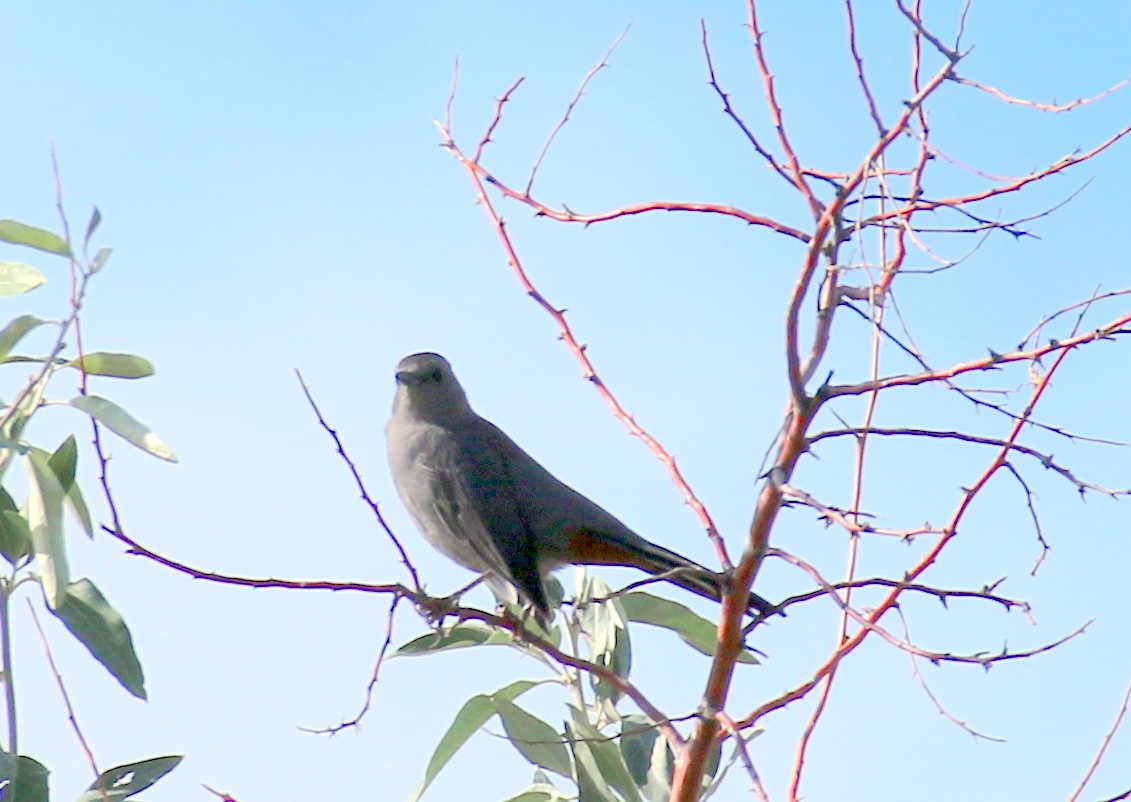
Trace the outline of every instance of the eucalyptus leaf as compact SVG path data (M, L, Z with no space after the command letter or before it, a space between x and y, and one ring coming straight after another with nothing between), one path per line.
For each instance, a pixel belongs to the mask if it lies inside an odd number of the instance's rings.
M508 798L505 802L568 802L576 798L566 794L551 784L544 783L534 783L516 796Z
M99 272L105 265L113 251L112 248L104 247L99 249L94 258L91 262L89 268L89 273L93 274Z
M77 446L74 436L70 435L48 459L48 463L55 472L58 479L65 492L64 502L89 538L93 536L93 522L79 485L74 479L77 465Z
M18 511L2 510L0 514L0 553L15 567L22 563L26 558L32 554L32 546L30 530L27 520Z
M143 670L136 655L129 630L120 614L112 608L94 584L89 579L80 579L68 587L61 603L53 612L67 628L118 681L125 689L138 698L146 699Z
M26 755L19 755L16 759L15 780L10 799L14 802L48 802L49 798L47 780L49 772L46 766L33 758ZM0 797L5 802L9 799L8 789L4 789L5 795Z
M25 246L50 253L67 257L72 256L70 248L65 240L58 235L50 231L9 219L2 219L0 223L0 240L13 244Z
M603 776L590 746L572 723L566 722L566 729L570 749L574 759L575 773L574 778L579 790L579 799L588 802L619 802Z
M644 802L632 775L628 769L618 746L587 720L579 710L573 708L573 725L575 729L575 736L579 736L585 743L602 778L628 802Z
M81 395L71 399L68 404L84 412L129 442L153 455L170 462L177 462L176 456L161 440L154 432L112 401L95 395Z
M561 735L550 725L509 700L499 698L495 700L496 708L511 743L530 763L569 778L572 774L569 753Z
M70 488L74 483L77 464L77 444L74 436L70 435L63 442L47 459L48 465L52 468L64 492Z
M100 224L102 220L102 216L98 207L94 205L91 216L87 225L83 240L84 250Z
M130 379L144 378L153 375L155 371L152 363L142 357L132 354L108 352L90 352L68 363L68 365L83 370L86 374L117 378Z
M46 277L35 268L27 264L19 262L0 261L0 297L22 295L40 286L46 282Z
M590 650L590 660L609 669L618 677L627 678L631 670L632 653L626 613L612 587L599 577L588 575L578 581L578 616ZM590 674L590 683L599 699L615 704L623 694L619 688L603 680L595 674ZM592 599L603 599L598 603Z
M11 320L0 332L0 360L5 360L14 346L29 332L47 322L32 315L24 315Z
M679 603L643 592L630 592L619 597L629 620L652 625L673 631L690 646L708 656L713 656L715 652L717 633L716 625L695 613L687 607ZM758 659L750 650L744 649L739 652L738 662L757 665Z
M414 656L436 652L482 645L508 645L516 643L510 633L479 622L467 622L436 632L431 632L413 639L394 650L390 657Z
M169 755L117 766L102 773L76 802L103 802L103 800L119 800L128 798L150 787L175 768L183 760L183 756Z
M511 701L538 683L531 680L521 680L507 685L490 695L480 694L469 699L465 702L433 752L423 778L410 797L410 802L417 802L443 768L473 734L479 730L496 712L496 701Z
M32 450L27 453L24 458L28 481L28 492L27 516L33 550L40 579L49 608L56 610L63 601L70 581L63 534L62 508L64 492L54 472L49 465L44 451Z

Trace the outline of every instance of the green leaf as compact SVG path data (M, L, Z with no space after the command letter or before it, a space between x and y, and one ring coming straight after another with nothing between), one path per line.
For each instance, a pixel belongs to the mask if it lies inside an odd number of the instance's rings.
M627 714L622 719L619 746L623 760L635 784L651 802L665 802L669 799L675 761L673 752L655 724L643 714Z
M2 219L0 223L0 240L13 244L25 246L66 257L71 257L71 251L66 241L56 234L50 231L9 219Z
M0 359L5 359L14 347L27 333L47 322L31 315L24 315L11 320L0 332Z
M64 500L67 507L89 538L93 539L94 534L93 521L79 485L76 481L67 491Z
M492 695L479 694L469 699L462 707L435 749L426 769L425 776L410 797L410 802L417 802L438 774L455 754L473 734L479 730L496 712L496 700L511 701L538 683L530 680L521 680L501 688Z
M143 671L135 652L129 630L120 614L112 608L94 584L89 579L81 579L68 586L61 603L53 612L67 628L118 681L125 689L138 698L146 699Z
M12 802L48 802L48 769L42 763L26 755L21 755L16 758L14 790L10 798ZM0 800L8 801L10 796L2 795ZM8 789L4 789L5 795Z
M715 655L716 637L716 626L680 603L642 592L632 592L619 597L629 620L652 625L673 631L689 645L703 654L710 656ZM738 663L757 664L759 659L750 651L743 648L738 657Z
M102 219L101 213L97 206L93 206L92 213L85 232L83 241L84 251L90 240L100 224Z
M77 461L77 446L73 435L68 437L48 460L65 492L65 502L89 538L93 536L93 523L79 485L74 481Z
M32 450L25 455L25 465L28 478L29 492L27 508L27 518L39 576L49 608L55 610L63 601L69 581L69 577L63 533L62 508L64 492L42 451Z
M431 632L413 639L400 646L390 655L390 659L401 656L414 656L453 649L465 648L480 645L515 644L512 634L505 631L477 622L468 622L436 632Z
M102 247L96 254L94 258L89 265L88 272L92 274L99 272L104 266L113 252L111 247Z
M90 785L87 791L76 802L101 802L105 799L112 800L126 799L154 785L157 781L170 772L182 761L183 756L169 755L114 767L102 773L98 779Z
M17 511L3 510L0 514L0 553L15 567L32 553L31 535L27 520Z
M578 570L578 618L589 647L590 659L597 664L610 669L617 677L626 678L631 671L632 653L626 613L618 598L613 596L614 590L606 581ZM615 704L623 695L620 689L591 673L590 682L598 698ZM594 603L593 599L605 599Z
M570 749L574 759L575 773L574 779L579 788L579 799L588 802L619 802L603 776L589 744L573 723L566 721L566 730Z
M534 783L516 796L509 798L504 802L569 802L575 797L569 796L551 784L545 783Z
M74 435L69 435L54 453L48 457L48 464L54 472L64 492L74 484L77 462L77 445Z
M588 749L601 777L625 799L629 802L643 802L636 783L626 766L618 746L585 719L579 710L573 708L573 723L576 735L583 739L584 746Z
M17 756L0 748L0 800L4 800L14 789L11 787L17 770Z
M531 763L568 778L572 776L571 764L568 750L560 734L546 722L534 716L524 709L505 699L496 699L495 704L505 731L512 745Z
M14 296L24 294L40 286L46 282L46 277L34 267L21 262L0 261L0 296Z
M132 444L162 459L172 462L178 461L175 454L165 445L155 433L112 401L95 395L82 395L71 399L68 404L86 413Z
M128 379L144 378L153 375L155 371L152 363L142 357L133 354L106 352L92 352L72 361L67 365L84 370L86 374Z

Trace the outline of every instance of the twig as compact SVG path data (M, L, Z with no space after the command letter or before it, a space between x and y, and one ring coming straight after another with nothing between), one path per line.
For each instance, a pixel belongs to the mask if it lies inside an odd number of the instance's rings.
M99 785L99 791L103 802L108 802L109 798L106 788L102 787L101 774L91 748L83 734L62 677L55 663L49 643L40 623L35 609L30 600L26 601L42 645L50 669L54 677L67 713L68 719L83 752L86 757L95 780Z
M1120 707L1111 726L1103 738L1098 749L1076 789L1068 799L1068 802L1077 802L1103 760L1106 752L1120 727L1131 703L1131 684L1124 693ZM1110 799L1108 802L1126 798L1131 795L1131 791Z
M985 740L1004 744L1005 739L987 735L974 729L966 722L960 719L949 711L929 686L919 667L918 658L914 655L909 655L913 674L922 689L934 706L939 714L943 716L977 740ZM905 640L910 640L909 628L902 609L896 608L896 612L904 626Z
M601 70L609 66L608 62L614 52L627 35L631 27L631 24L626 27L609 48L599 63L590 70L585 76L573 98L568 104L562 117L552 130L533 164L525 189L525 196L530 195L536 175L550 147L558 134L568 122L572 111L576 107L593 77Z
M349 456L336 430L329 425L325 419L300 371L295 371L303 392L321 426L333 440L337 450L351 474L363 500L370 508L378 523L392 542L411 577L414 586L418 591L422 589L419 577L403 545L384 518L376 501L371 497L355 464Z
M732 719L723 711L716 712L716 718L724 730L732 736L737 751L751 781L751 788L759 802L769 802L769 796L762 782L747 748L746 741Z
M1061 113L1073 110L1078 107L1094 103L1122 89L1128 85L1131 79L1126 79L1091 97L1082 97L1064 104L1048 103L1042 103L1026 99L1011 96L1000 90L980 82L957 75L952 78L957 83L977 89L1009 104L1025 106L1044 112L1053 113Z
M363 703L360 710L350 719L342 722L336 726L318 729L299 728L311 733L332 735L349 728L357 727L370 709L375 687L392 641L393 625L396 609L402 597L394 595L386 618L385 637L365 690Z

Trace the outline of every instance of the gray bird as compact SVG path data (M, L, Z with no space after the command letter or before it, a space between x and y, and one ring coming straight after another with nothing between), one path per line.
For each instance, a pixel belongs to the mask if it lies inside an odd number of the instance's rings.
M398 493L428 543L460 565L511 585L545 622L550 617L543 577L566 564L632 566L717 602L727 579L721 575L638 535L603 508L557 479L500 429L474 412L447 359L435 353L416 353L405 358L397 365L395 401L386 429L388 459ZM765 615L777 608L753 593L749 606Z

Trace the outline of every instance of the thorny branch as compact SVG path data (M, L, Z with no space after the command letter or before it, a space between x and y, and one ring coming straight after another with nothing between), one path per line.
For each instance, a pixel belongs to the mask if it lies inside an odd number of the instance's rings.
M1131 334L1131 313L1118 314L1102 326L1038 344L1037 338L1055 318L1088 302L1051 314L1014 350L936 367L915 346L903 316L899 315L909 346L884 326L884 310L899 275L932 271L905 267L910 248L917 248L950 271L969 258L945 259L933 252L925 237L931 234L1034 236L1026 226L1047 216L1055 207L1010 219L977 211L977 205L1009 195L1098 157L1131 133L1130 125L1090 148L1074 152L1024 176L1000 179L949 158L934 144L926 105L947 84L984 92L1009 103L1058 114L1097 100L1126 85L1126 81L1097 96L1058 106L1019 99L958 74L967 9L962 10L952 45L923 21L922 1L895 4L910 28L910 94L885 122L884 102L869 80L853 0L846 0L848 47L867 114L876 130L875 141L851 171L830 171L807 164L790 134L754 0L747 0L747 22L754 65L761 82L765 111L776 147L742 116L718 73L704 20L699 28L709 83L724 112L764 164L798 193L814 220L807 230L761 213L709 202L649 201L584 215L564 205L556 209L532 195L532 179L522 191L489 169L481 159L521 78L496 102L495 113L470 158L456 143L449 114L440 128L444 143L465 169L524 291L553 318L563 339L616 416L659 456L711 535L724 567L730 567L724 544L709 515L661 446L635 424L600 380L560 309L547 302L534 286L488 190L533 210L536 217L585 226L659 211L723 215L781 235L805 247L789 300L784 334L789 400L773 463L764 476L744 552L733 573L733 592L724 600L715 656L707 679L699 719L677 762L672 799L695 800L711 744L726 736L736 738L770 714L822 687L826 699L837 667L871 635L919 659L987 665L1046 652L1083 631L1027 651L960 654L925 649L879 625L905 593L933 595L945 605L951 598L976 598L1029 614L1028 603L997 594L998 582L978 590L950 590L924 583L921 576L940 559L971 505L994 475L1003 470L1020 482L1041 544L1046 543L1027 482L1009 456L1029 458L1068 481L1082 494L1090 490L1117 498L1129 492L1085 481L1051 454L1019 441L1022 434L1036 428L1077 440L1112 443L1098 438L1085 438L1033 417L1053 375L1072 351ZM730 682L742 636L740 599L767 555L785 559L805 571L816 589L789 596L782 608L831 597L843 613L834 651L801 683L734 720L726 711ZM994 449L988 465L960 495L946 525L901 529L876 527L861 508L867 440L873 436L947 440ZM872 414L887 390L927 385L949 388L978 407L1004 414L1009 431L997 437L929 427L875 425ZM850 559L845 580L829 583L804 561L768 545L778 512L788 504L804 504L849 534ZM821 441L850 436L857 444L851 504L845 510L825 504L791 483L797 460ZM834 335L836 309L847 304L872 326L870 377L857 383L809 385L820 373ZM856 578L854 565L863 534L934 540L900 578ZM1030 397L1019 411L981 397L991 392L1010 397L1018 390L961 388L955 380L998 370L1014 362L1032 365ZM967 169L990 185L959 195L935 198L924 193L927 170L940 161ZM861 394L869 401L863 424L809 433L818 411ZM913 374L885 374L880 368L890 343L923 368ZM819 721L821 701L799 745L788 799L798 799L808 735ZM853 589L886 590L879 604L862 613L849 602ZM918 144L909 165L890 165L892 145L903 138ZM804 301L818 300L809 350L801 348ZM588 75L547 142L552 142L595 74L608 65L608 54ZM875 247L878 256L855 266L839 256L842 247L852 241L859 252ZM768 798L744 744L739 752L758 798ZM949 226L923 224L922 214L949 212L969 222ZM977 732L948 712L925 684L924 691L939 711L972 734ZM845 285L843 275L852 268L866 270L865 286ZM1121 297L1128 289L1095 295L1095 300ZM531 178L543 162L545 148L534 164Z

